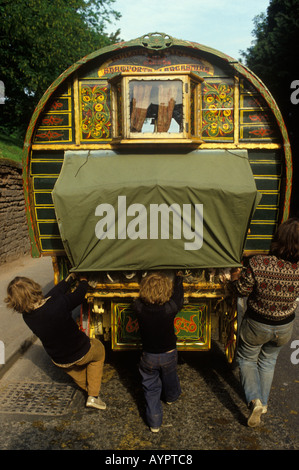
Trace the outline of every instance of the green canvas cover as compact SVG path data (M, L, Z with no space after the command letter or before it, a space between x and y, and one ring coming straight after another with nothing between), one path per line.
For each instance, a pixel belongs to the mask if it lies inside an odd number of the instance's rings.
M154 270L159 269L234 267L240 266L244 244L251 218L260 198L253 177L246 150L198 150L187 153L145 154L127 154L101 150L95 151L66 151L62 169L52 194L62 241L74 271Z

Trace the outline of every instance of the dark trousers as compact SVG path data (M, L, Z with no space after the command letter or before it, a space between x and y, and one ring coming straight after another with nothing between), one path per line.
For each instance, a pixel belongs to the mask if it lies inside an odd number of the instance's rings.
M140 360L139 369L142 379L142 383L146 404L146 417L148 425L155 428L160 427L162 423L163 413L161 401L161 396L163 392L165 401L170 402L176 401L181 393L180 383L177 373L177 350L172 350L174 351L158 354L143 352Z

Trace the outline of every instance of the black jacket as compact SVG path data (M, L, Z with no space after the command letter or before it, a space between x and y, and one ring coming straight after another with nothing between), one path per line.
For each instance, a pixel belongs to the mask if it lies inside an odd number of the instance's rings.
M174 319L176 315L181 309L183 305L184 295L183 290L182 277L176 277L174 283L174 290L171 299L163 305L153 304L148 304L144 302L139 297L133 304L133 306L137 316L143 348L144 351L151 353L163 353L176 348L176 336L174 332Z
M44 305L28 313L23 314L24 321L33 332L41 341L46 351L54 362L61 364L66 364L75 362L84 356L90 348L90 341L86 334L80 330L78 326L72 317L72 310L83 302L88 286L87 281L81 281L76 289L73 293L67 293L70 284L63 280L47 293L45 298L50 297Z

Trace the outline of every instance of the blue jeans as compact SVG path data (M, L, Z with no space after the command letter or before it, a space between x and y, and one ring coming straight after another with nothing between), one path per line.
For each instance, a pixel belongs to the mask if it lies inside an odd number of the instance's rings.
M170 352L158 354L143 352L140 360L139 369L142 379L142 385L146 402L146 417L148 425L156 428L161 426L163 414L161 399L162 391L166 401L171 402L176 401L181 393L180 383L177 373L177 351L176 349Z
M293 321L287 324L281 325L268 325L254 320L245 316L242 322L240 330L240 340L237 352L237 359L240 370L240 378L245 394L246 400L248 404L255 399L260 399L263 405L267 405L274 374L277 357L281 349L291 338L293 327Z

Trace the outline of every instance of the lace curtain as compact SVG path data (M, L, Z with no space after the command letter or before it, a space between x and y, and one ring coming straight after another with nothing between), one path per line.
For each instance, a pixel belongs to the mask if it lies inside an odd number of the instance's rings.
M142 83L134 85L133 92L132 106L131 117L131 132L140 132L147 114L147 112L150 102L150 97L152 86L153 85L149 83L143 84L145 83Z
M155 104L151 100L151 93L154 88L156 88L158 105L155 106L156 110L155 115L147 116L155 119L155 127L154 131L159 133L166 132L169 130L181 83L176 81L170 81L162 83L157 81L154 83L147 83L143 82L134 84L133 90L131 116L131 124L130 128L131 132L141 132L143 125L148 113L148 109L151 104Z
M177 83L168 82L167 86L163 85L159 85L159 104L157 122L157 132L167 132L170 126L177 97L178 90Z

